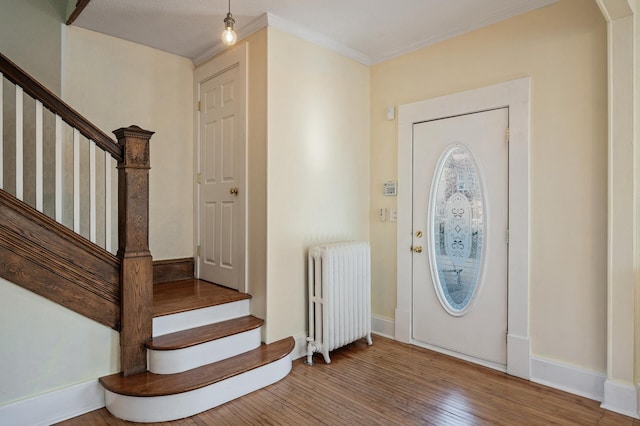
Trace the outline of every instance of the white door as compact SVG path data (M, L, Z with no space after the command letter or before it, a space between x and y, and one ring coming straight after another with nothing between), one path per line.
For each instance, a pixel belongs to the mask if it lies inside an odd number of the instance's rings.
M440 349L495 368L503 369L506 365L507 303L508 171L508 108L493 110L415 124L413 130L413 279L412 336L414 341L436 349Z
M244 218L245 199L244 164L245 155L244 142L240 136L239 108L242 104L239 94L238 65L200 84L199 143L199 240L198 273L199 278L239 290L243 288L244 248L245 223Z

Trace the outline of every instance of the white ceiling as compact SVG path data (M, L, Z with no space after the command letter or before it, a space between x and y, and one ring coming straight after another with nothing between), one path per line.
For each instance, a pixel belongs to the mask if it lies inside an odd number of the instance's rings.
M236 22L235 28L241 38L267 25L275 26L303 38L333 49L365 64L375 64L399 55L555 2L555 0L244 0L231 0L231 11ZM92 0L73 25L135 42L189 58L198 63L221 50L220 35L224 27L223 20L228 8L227 0Z

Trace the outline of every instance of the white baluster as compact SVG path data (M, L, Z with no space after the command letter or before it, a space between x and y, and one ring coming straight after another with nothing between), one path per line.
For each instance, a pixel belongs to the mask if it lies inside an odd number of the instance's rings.
M41 102L36 100L35 120L36 154L36 167L35 174L36 196L36 210L43 212L43 106Z
M89 140L89 168L90 186L89 190L90 206L90 241L96 244L96 216L97 218L96 209L96 151L96 144L91 140Z
M4 172L4 165L3 167L4 159L4 147L3 118L3 106L4 100L3 96L4 78L1 72L0 75L0 189L4 188L3 178Z
M105 183L105 249L111 253L112 241L112 234L111 200L111 172L112 174L111 156L108 152L104 151L105 177L104 175Z
M23 89L16 85L16 103L15 107L16 115L16 156L15 161L16 183L16 196L19 200L23 200L23 181L24 177L23 172Z
M80 233L80 140L79 142L80 135L79 131L74 128L73 131L73 232Z
M63 168L62 145L62 118L56 114L55 119L55 220L62 224L63 200Z

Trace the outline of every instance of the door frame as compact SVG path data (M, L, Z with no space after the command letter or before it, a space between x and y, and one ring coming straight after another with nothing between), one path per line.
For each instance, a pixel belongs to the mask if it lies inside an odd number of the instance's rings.
M509 236L508 259L508 295L507 374L530 379L529 300L529 192L530 92L530 77L398 106L398 201L397 250L397 305L395 313L395 340L412 344L412 267L413 255L411 250L412 240L412 200L413 124L422 122L503 107L509 107L510 144L509 149Z
M194 110L194 150L193 154L194 160L193 192L194 206L194 238L195 276L199 277L198 247L200 243L200 194L198 182L198 176L200 172L200 116L198 106L200 95L199 91L202 83L226 71L234 66L238 66L239 90L238 97L241 101L238 111L238 135L239 141L244 147L244 190L240 191L238 197L243 206L242 211L243 232L240 238L243 245L242 267L239 268L238 291L246 293L248 288L246 279L247 275L248 223L248 177L247 132L248 86L247 70L248 58L248 43L245 42L223 52L197 67L194 71L194 86L193 90Z

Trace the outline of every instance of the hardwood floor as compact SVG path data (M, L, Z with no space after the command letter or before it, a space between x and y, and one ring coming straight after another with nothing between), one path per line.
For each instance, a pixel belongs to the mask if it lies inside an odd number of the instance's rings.
M601 409L598 402L533 383L424 349L399 343L375 335L373 347L361 341L331 352L331 365L325 365L320 354L314 357L316 364L310 368L297 359L289 376L275 384L196 416L166 424L179 425L357 425L583 425L640 425L640 421ZM61 423L63 425L119 425L132 424L112 417L105 408Z

